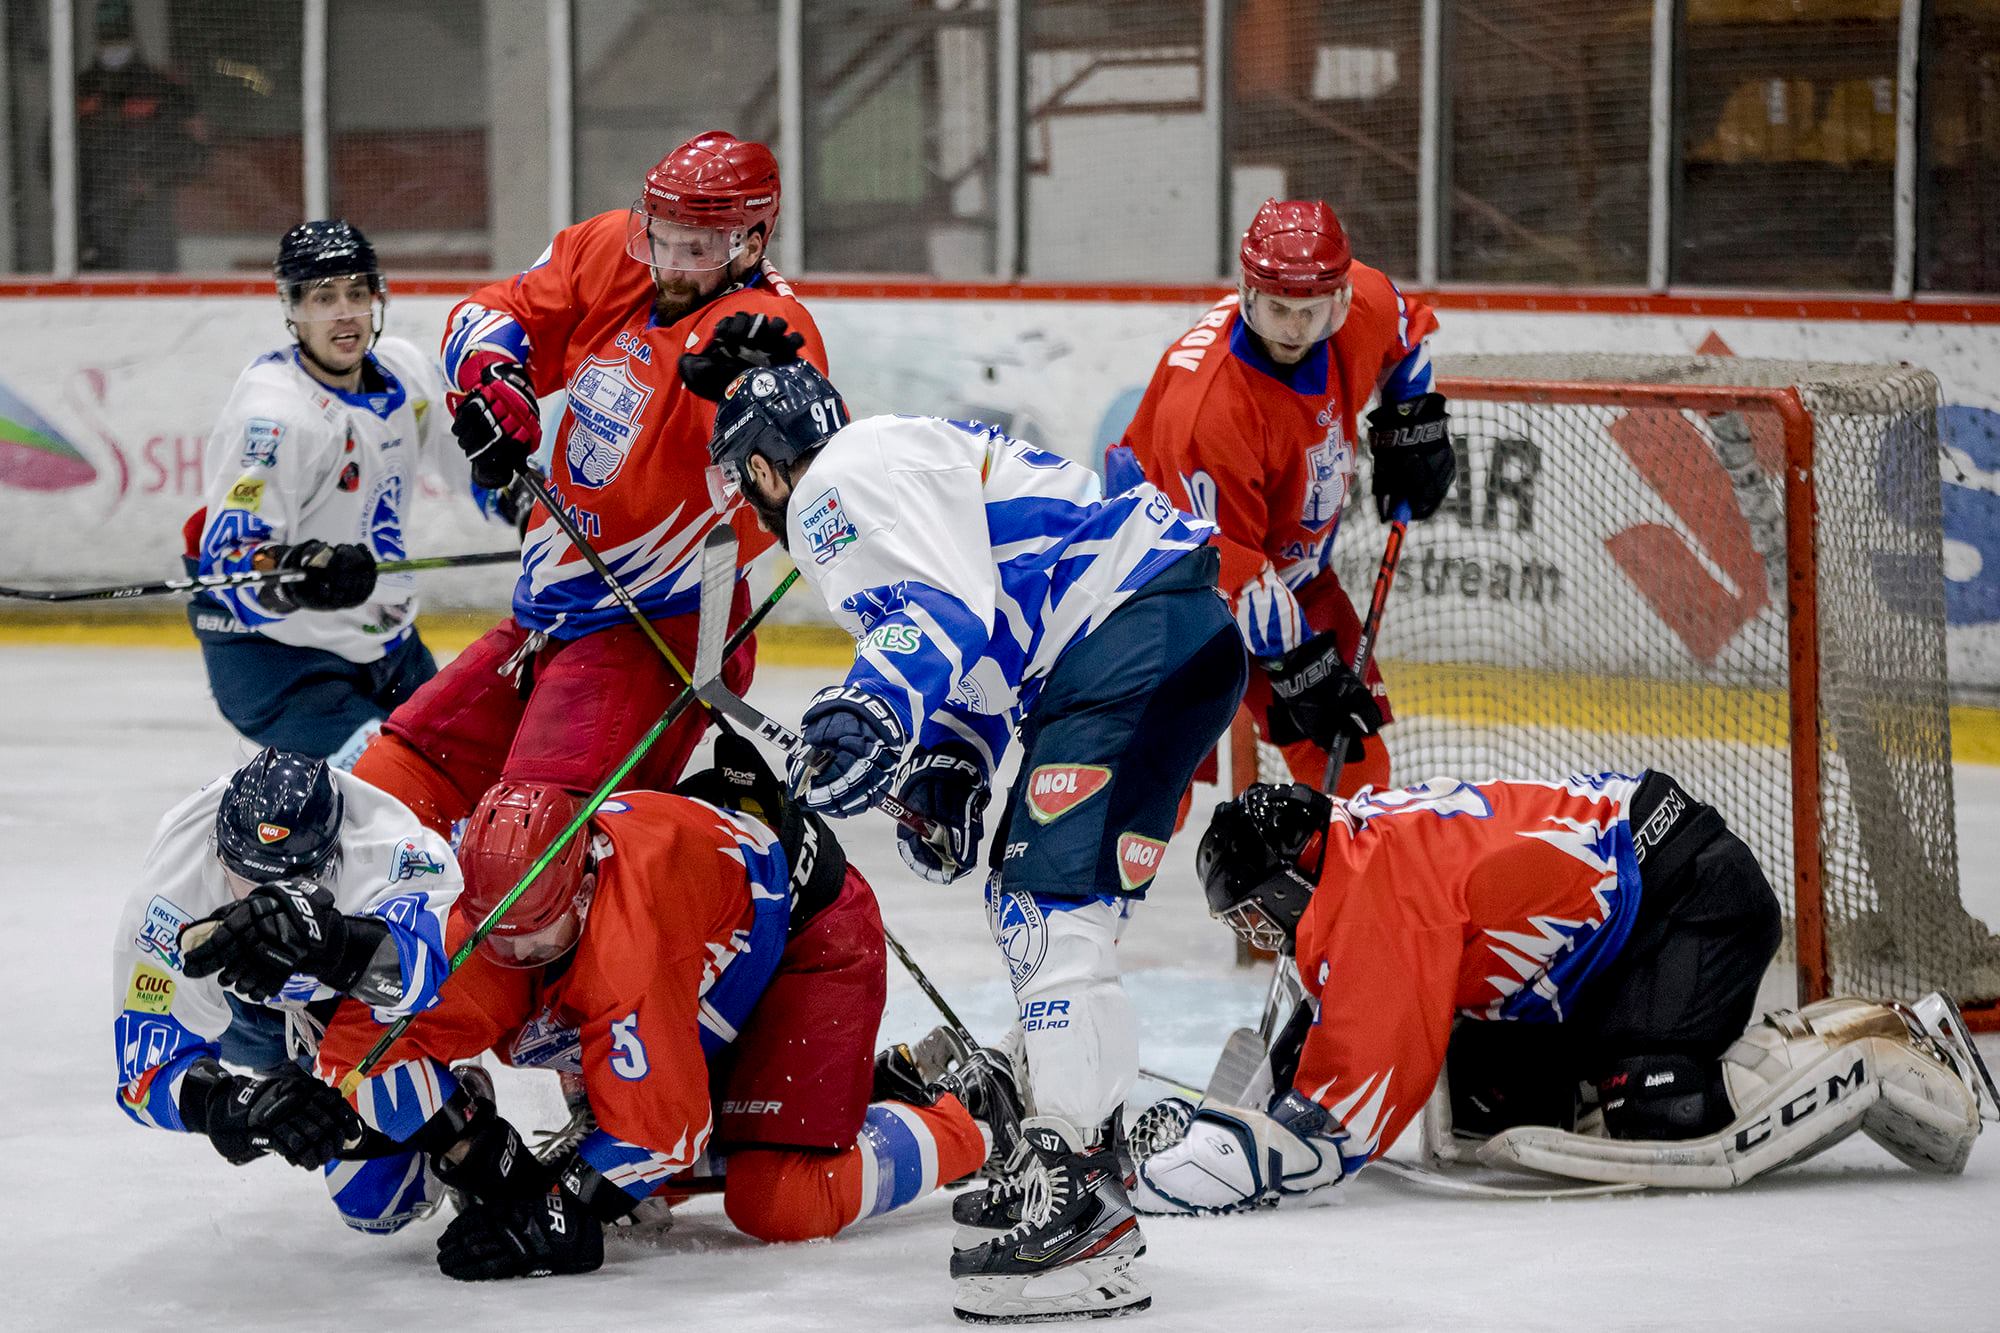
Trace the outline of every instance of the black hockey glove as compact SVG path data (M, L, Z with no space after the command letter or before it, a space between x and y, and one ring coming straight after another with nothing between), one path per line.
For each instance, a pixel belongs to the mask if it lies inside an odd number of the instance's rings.
M802 742L788 758L788 779L794 792L813 810L838 817L854 816L876 805L888 789L900 760L906 737L899 719L882 697L857 687L841 685L823 688L809 701L800 726Z
M897 796L906 806L940 823L949 837L949 852L954 865L948 868L933 847L908 828L897 825L898 851L908 866L925 879L941 885L952 882L972 870L984 832L983 813L990 799L990 785L980 758L970 745L949 742L916 755L907 767Z
M561 1275L594 1271L603 1263L603 1226L631 1213L636 1201L583 1161L572 1156L557 1169L557 1179L545 1192L495 1205L481 1203L465 1211L449 1225L439 1240L439 1268L449 1277L465 1281Z
M500 1116L491 1101L471 1096L463 1090L420 1131L419 1138L433 1134L434 1125L443 1131L434 1137L450 1136L450 1142L430 1152L431 1167L442 1183L484 1206L536 1199L553 1184L551 1172L533 1156L512 1124ZM452 1122L439 1126L440 1117Z
M784 319L740 311L717 322L710 340L698 352L684 353L678 360L679 375L688 389L699 397L719 403L731 381L746 370L798 361L805 343L804 335L790 331Z
M452 429L457 442L470 461L472 481L493 491L505 487L533 456L541 441L541 423L532 385L524 365L495 357L481 366L479 385L463 396L456 411Z
M1382 724L1382 716L1369 688L1345 662L1331 630L1311 638L1267 667L1273 699L1269 712L1271 743L1282 746L1305 738L1328 750L1341 737L1350 742L1346 758L1351 762L1361 757L1360 738L1374 734Z
M259 599L266 608L284 615L300 609L315 611L335 611L364 604L375 588L377 578L376 559L367 547L357 543L330 545L315 538L297 544L266 547L264 551L277 570L303 572L306 577L299 581L267 585L259 593Z
M217 1061L200 1061L186 1074L179 1097L181 1117L190 1130L206 1135L225 1159L238 1166L273 1151L293 1166L315 1170L324 1166L343 1146L361 1137L362 1121L336 1089L302 1070L288 1071L264 1080L228 1074Z
M1374 463L1372 489L1380 519L1389 523L1398 503L1408 503L1413 521L1430 518L1447 496L1456 471L1456 460L1449 436L1447 400L1439 393L1428 393L1403 402L1379 406L1367 415L1368 436Z
M294 974L305 974L333 989L347 993L359 981L387 932L386 923L371 917L347 917L335 908L331 892L313 880L289 879L259 886L244 897L183 928L184 974L197 978L219 973L220 983L247 999L261 1003L276 995Z

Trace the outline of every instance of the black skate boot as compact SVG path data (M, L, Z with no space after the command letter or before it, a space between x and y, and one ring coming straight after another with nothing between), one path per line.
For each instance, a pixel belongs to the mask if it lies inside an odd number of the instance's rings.
M1137 1312L1150 1305L1150 1293L1131 1273L1131 1264L1143 1248L1143 1238L1125 1192L1116 1153L1108 1142L1085 1149L1076 1128L1056 1117L1035 1117L1022 1122L1024 1156L1022 1218L1013 1228L976 1246L955 1251L950 1266L957 1287L953 1312L969 1322L1013 1323L1112 1316Z

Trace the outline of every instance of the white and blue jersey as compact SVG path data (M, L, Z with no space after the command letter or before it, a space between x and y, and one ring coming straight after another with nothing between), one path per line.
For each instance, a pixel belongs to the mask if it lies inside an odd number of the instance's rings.
M1029 710L1056 661L1152 579L1209 540L1212 524L1182 512L1148 482L1107 499L1097 473L982 424L912 416L880 416L854 422L829 439L795 487L788 512L789 552L838 620L860 643L848 683L885 698L919 745L955 738L972 741L996 768L1014 719Z
M237 1008L255 1006L226 990L216 977L190 978L182 970L179 930L233 901L211 841L217 813L228 784L225 776L188 798L163 817L134 892L118 924L112 973L119 1106L139 1124L185 1131L178 1107L179 1086L194 1060L220 1057ZM383 920L397 954L398 976L375 1010L386 1022L430 1007L450 968L443 937L446 918L463 885L450 847L393 797L337 769L331 774L345 799L337 876L331 887L338 911ZM265 1006L283 1015L296 1055L310 1054L317 1044L317 1028L306 1008L339 995L312 976L300 974Z
M246 573L259 547L313 540L364 545L380 562L407 558L406 515L419 483L419 462L428 461L454 491L467 489L492 518L491 494L471 485L467 462L451 440L441 375L434 360L403 339L384 337L368 355L363 390L348 392L328 387L303 368L296 345L259 356L240 376L208 440L204 457L206 520L191 553L201 575ZM255 633L284 644L328 651L355 663L375 662L409 635L418 608L413 574L382 574L368 602L345 610L280 612L264 604L253 587L211 590L203 595L195 627L212 634Z

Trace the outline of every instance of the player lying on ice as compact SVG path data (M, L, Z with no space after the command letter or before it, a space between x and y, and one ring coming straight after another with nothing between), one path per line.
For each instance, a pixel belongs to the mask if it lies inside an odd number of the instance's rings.
M376 1163L330 1160L361 1128L339 1093L307 1072L320 1030L343 994L392 1019L433 1004L448 972L445 921L462 885L449 847L397 801L314 757L266 749L240 770L203 788L164 816L118 930L113 968L120 1105L138 1123L206 1135L233 1165L274 1152L297 1167L326 1170L328 1187L349 1223L368 1230L400 1225L422 1201L415 1182ZM222 1062L256 1073L232 1074Z
M463 1280L591 1272L602 1264L602 1230L710 1159L723 1158L726 1214L743 1231L767 1241L818 1239L918 1198L1012 1148L1018 1116L1011 1076L999 1062L971 1053L923 1094L907 1065L888 1071L909 1100L871 1101L873 1050L885 995L883 931L873 894L821 820L791 803L745 741L720 738L717 768L689 779L681 794L630 791L611 798L517 902L354 1094L370 1142L414 1180L440 1181L472 1200L439 1238L439 1268ZM450 933L458 941L515 885L521 853L546 847L582 806L579 798L547 784L500 783L475 808L460 851L468 886ZM480 1089L447 1066L491 1048L510 1063L579 1073L598 1125L556 1161L538 1162ZM337 1083L378 1039L382 1024L362 1005L345 1005L331 1021L318 1055L321 1076Z
M1235 1211L1337 1183L1392 1146L1447 1070L1456 1131L1490 1137L1478 1158L1582 1179L1692 1188L1728 1187L1821 1151L1859 1128L1913 1168L1951 1174L1963 1168L1992 1088L1948 1001L1928 999L1916 1009L1838 998L1771 1015L1745 1032L1760 980L1780 940L1779 906L1755 859L1713 808L1690 797L1665 773L1576 775L1559 782L1441 780L1334 802L1305 786L1255 786L1218 809L1197 858L1211 908L1254 944L1295 954L1307 997L1273 1045L1276 1097L1257 1107L1181 1103L1151 1117L1171 1146L1147 1143L1134 1200L1146 1211ZM1595 1085L1596 1110L1579 1121L1579 1082Z
M1247 670L1243 641L1214 586L1217 564L1207 524L1181 512L1146 482L1108 500L1095 473L985 425L914 416L879 416L850 423L835 387L807 361L752 370L729 385L710 447L721 480L739 490L858 643L846 680L819 691L805 709L790 774L808 806L839 816L860 815L889 794L950 830L950 860L906 829L898 833L902 856L923 877L947 884L973 868L996 767L1018 722L1023 750L1020 774L993 839L986 893L990 926L1010 968L1035 1110L1005 1184L954 1205L990 1236L953 1254L956 1312L971 1320L1010 1320L1130 1312L1151 1300L1129 1268L1144 1245L1126 1195L1113 1137L1138 1068L1135 1019L1119 978L1116 943L1126 917L1152 881L1194 768L1235 714Z

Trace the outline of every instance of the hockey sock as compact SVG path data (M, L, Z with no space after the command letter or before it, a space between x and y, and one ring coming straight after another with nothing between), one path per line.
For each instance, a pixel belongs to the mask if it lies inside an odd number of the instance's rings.
M469 814L476 800L467 797L447 775L399 735L386 731L376 733L353 766L353 775L395 797L416 814L427 827L449 840L453 823Z
M734 1225L748 1234L773 1243L830 1237L856 1222L902 1207L980 1168L988 1150L979 1126L954 1097L946 1095L930 1108L889 1101L869 1105L857 1143L837 1154L755 1148L731 1153L727 1160L725 1208Z

